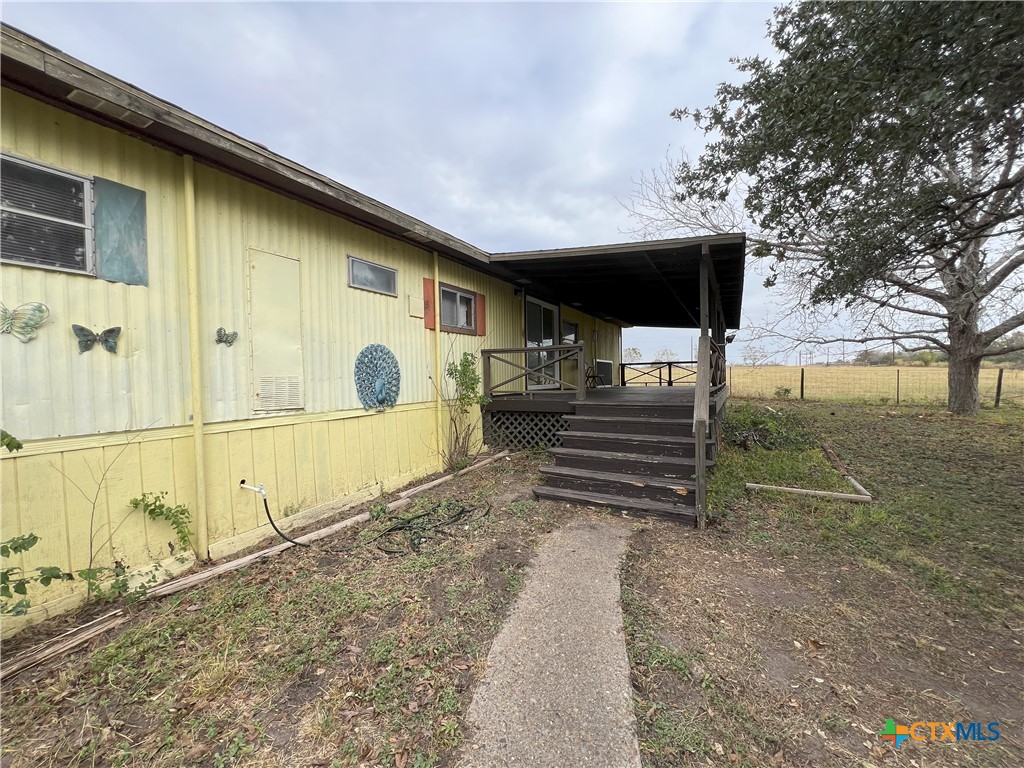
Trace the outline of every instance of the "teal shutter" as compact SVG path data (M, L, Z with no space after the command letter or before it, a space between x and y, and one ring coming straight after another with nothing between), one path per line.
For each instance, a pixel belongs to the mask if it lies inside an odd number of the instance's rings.
M148 270L146 224L146 192L108 180L97 178L93 181L95 199L94 218L97 276L106 280L134 285L148 285Z

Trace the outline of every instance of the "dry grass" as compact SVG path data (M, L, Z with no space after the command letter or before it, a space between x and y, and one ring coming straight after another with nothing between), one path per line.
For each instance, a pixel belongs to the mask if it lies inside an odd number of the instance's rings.
M713 499L727 517L703 536L662 523L644 523L633 538L624 570L623 598L636 695L636 710L645 766L671 768L694 765L844 767L897 766L969 766L1009 768L1023 764L1020 679L1024 679L1024 572L1020 523L1024 511L1024 477L1020 472L1024 424L957 417L932 409L791 403L781 408L803 427L785 443L794 423L786 419L776 451L725 449L715 470ZM828 488L843 481L808 445L833 439L840 455L880 501L868 506L780 495L749 497L742 492L743 479ZM889 716L905 726L917 721L1000 722L1002 738L996 742L908 743L896 751L876 736Z
M944 404L947 399L947 368L940 366L922 367L842 366L807 366L803 367L805 396L806 400L862 402L889 404L897 400L897 370L899 374L899 401L905 403L927 403ZM739 397L777 397L800 398L800 366L760 366L756 367L731 366L727 374L732 395ZM1003 381L1002 403L1008 406L1024 407L1024 370L1005 369ZM998 372L997 368L983 368L980 373L979 388L983 405L990 406L994 401Z
M471 505L491 505L490 515L464 523L431 541L397 541L418 548L403 558L386 556L368 539L388 522L384 520L229 574L187 593L157 603L138 605L124 631L47 668L28 671L3 685L3 768L30 766L144 766L151 768L190 766L387 766L421 768L448 763L463 739L462 716L489 647L522 580L525 567L540 536L558 526L570 512L564 507L531 500L537 460L519 455L456 480L423 497L414 509L453 498Z

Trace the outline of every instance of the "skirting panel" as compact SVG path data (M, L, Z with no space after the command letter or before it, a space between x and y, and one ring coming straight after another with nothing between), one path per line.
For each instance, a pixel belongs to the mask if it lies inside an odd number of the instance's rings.
M538 447L560 447L561 439L557 433L566 430L569 426L562 413L523 411L484 411L483 416L484 441L491 449L522 449Z

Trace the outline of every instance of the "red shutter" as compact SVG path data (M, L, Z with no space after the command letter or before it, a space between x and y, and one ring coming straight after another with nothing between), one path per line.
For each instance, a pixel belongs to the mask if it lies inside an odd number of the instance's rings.
M475 302L476 310L476 335L481 336L486 335L486 318L485 295L477 293Z
M432 278L423 278L424 319L424 326L428 329L435 329L434 289L434 282Z

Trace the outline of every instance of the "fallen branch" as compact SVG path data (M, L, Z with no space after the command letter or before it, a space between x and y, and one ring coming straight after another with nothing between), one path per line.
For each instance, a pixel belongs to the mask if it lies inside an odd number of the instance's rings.
M453 479L466 473L480 468L508 455L509 451L502 451L502 452L483 460L455 473L446 475L422 485L403 491L398 494L399 499L405 499L448 482Z
M0 681L54 658L61 656L128 620L123 609L119 609L83 625L71 629L59 636L29 650L0 667ZM294 547L293 543L285 542L262 550L156 586L147 591L146 599L156 599L181 592L210 580L222 574L237 570L275 555ZM461 471L403 492L398 499L386 505L388 512L397 511L412 504L412 497L452 479L483 467L507 455L506 451L477 462ZM327 527L296 538L297 542L305 544L330 536L346 528L369 521L371 515L367 512L346 519Z
M869 495L851 494L777 486L748 483L744 485L747 490L760 490L775 491L793 494L834 499L854 502L869 503L874 499Z
M869 501L873 500L870 493L854 478L844 463L840 460L831 443L826 442L822 446L823 452L839 473L857 490L859 494L867 497Z

